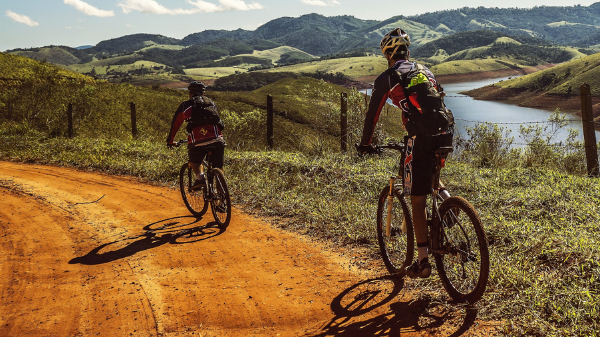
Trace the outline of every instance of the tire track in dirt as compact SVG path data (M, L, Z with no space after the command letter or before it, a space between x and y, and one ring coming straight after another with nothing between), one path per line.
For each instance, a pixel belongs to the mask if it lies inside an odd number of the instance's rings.
M190 216L176 189L144 184L132 178L118 177L64 168L0 162L0 302L0 336L249 336L418 335L445 335L469 331L474 321L456 308L441 307L433 314L427 301L413 301L400 282L380 277L384 272L366 273L352 268L350 260L313 241L275 228L234 209L231 226L224 231L215 226L211 215L198 219ZM490 329L477 328L472 333L484 331L489 335Z

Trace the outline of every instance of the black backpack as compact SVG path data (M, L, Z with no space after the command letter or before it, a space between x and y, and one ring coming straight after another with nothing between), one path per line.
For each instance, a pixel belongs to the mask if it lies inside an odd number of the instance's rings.
M222 122L220 118L216 107L212 101L208 98L203 96L196 96L192 98L193 102L191 116L186 129L189 133L194 127L207 124L218 125L223 129L224 127Z
M389 74L398 78L399 82L403 89L408 108L408 121L405 125L407 131L410 136L417 135L431 136L439 134L448 130L454 123L454 118L451 111L445 107L443 100L444 95L442 86L438 84L439 92L429 80L426 72L423 66L414 62L409 72L401 73L394 69L389 68Z

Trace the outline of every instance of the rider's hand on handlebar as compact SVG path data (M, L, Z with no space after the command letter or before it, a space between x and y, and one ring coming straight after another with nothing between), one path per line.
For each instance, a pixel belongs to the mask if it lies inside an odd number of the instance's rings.
M360 144L356 144L355 146L358 152L363 155L366 154L375 154L380 152L373 144L365 145Z

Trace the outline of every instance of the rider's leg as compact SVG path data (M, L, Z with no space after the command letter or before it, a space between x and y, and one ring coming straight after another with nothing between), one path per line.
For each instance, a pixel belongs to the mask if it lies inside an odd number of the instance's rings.
M413 216L413 222L417 244L418 250L418 260L419 262L423 259L428 257L428 231L426 213L426 201L427 195L421 196L411 196L411 200Z
M223 169L224 161L224 144L220 142L214 144L214 146L211 150L211 163L212 167L217 168Z
M205 155L205 150L200 147L193 147L188 149L189 162L192 169L195 174L196 180L193 186L197 186L196 182L200 183L203 178L200 173L200 168L201 164L204 159Z

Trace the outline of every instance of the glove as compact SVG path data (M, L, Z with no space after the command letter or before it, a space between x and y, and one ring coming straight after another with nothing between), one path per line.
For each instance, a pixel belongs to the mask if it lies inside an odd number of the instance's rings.
M373 146L372 144L366 145L358 144L358 142L355 146L359 154L374 154L379 153L378 149Z

